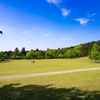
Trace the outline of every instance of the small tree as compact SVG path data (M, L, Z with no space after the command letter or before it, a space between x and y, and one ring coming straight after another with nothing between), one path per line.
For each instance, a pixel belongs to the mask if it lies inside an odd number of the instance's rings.
M94 60L95 60L95 64L97 60L100 60L100 50L98 49L100 49L98 45L95 43L94 44L92 48L91 52L89 56L89 59Z
M91 52L91 55L89 57L91 60L95 60L95 64L97 60L100 60L100 52L96 51L95 52Z

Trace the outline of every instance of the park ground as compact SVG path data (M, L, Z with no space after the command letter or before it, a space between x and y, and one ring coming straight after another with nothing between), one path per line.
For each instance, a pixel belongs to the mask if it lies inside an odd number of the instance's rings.
M4 80L0 80L0 100L83 100L81 99L85 98L85 100L100 100L100 69L97 70L87 71L82 72L68 73L54 75L40 76L23 78L11 79ZM93 68L100 67L100 64L98 63L91 63L91 61L86 57L82 57L84 58L68 59L49 59L39 60L35 60L35 63L31 63L32 60L12 60L8 62L2 63L0 63L0 76L19 75L36 73L53 72L69 70L84 69L89 68Z

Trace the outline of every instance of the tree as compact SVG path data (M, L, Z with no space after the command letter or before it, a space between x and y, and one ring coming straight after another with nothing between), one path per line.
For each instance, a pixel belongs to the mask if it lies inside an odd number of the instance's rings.
M76 52L77 51L81 49L82 47L82 45L79 45L75 47Z
M58 57L62 57L60 56L64 53L62 49L58 49L56 54Z
M15 53L17 56L18 51L19 52L18 48L15 48Z
M95 42L94 44L91 51L92 52L98 51L99 47Z
M36 50L37 51L39 51L38 47Z
M89 48L88 48L87 44L82 44L82 46L80 50L80 55L83 57L88 56L89 52Z
M95 64L96 62L96 60L100 60L100 48L95 42L92 48L91 52L89 56L89 59L94 60L95 60Z
M26 56L27 56L28 59L36 58L35 52L36 51L32 50L28 52Z
M96 51L90 53L92 54L88 57L92 60L95 60L95 64L97 60L100 60L100 52Z
M57 50L55 49L50 49L49 52L48 50L46 54L49 54L49 56L53 56L51 57L56 58L57 57L56 52L57 54Z
M26 54L25 47L23 47L21 51L21 54L25 56Z
M0 61L5 61L5 57L6 58L3 52L0 52Z

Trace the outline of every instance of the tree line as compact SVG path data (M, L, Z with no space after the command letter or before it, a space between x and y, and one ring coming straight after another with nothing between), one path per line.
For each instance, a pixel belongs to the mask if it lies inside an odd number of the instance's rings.
M92 60L95 60L96 63L96 60L100 60L100 40L97 41L94 41L82 44L75 46L74 46L63 48L59 49L61 48L55 49L47 49L46 51L40 50L38 48L35 50L31 49L33 50L27 51L26 51L24 46L21 50L21 51L17 48L16 47L14 51L4 51L0 52L0 61L2 61L6 59L45 59L60 58L76 58L90 56L88 57Z

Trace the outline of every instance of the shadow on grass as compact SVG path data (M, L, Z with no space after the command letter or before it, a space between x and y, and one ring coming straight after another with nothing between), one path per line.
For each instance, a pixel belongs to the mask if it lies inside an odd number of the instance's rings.
M100 91L93 91L91 92L87 91L83 91L79 89L73 88L50 88L48 87L53 85L28 85L20 87L21 86L17 87L17 86L21 84L18 83L16 84L12 84L6 85L0 88L0 100L100 100ZM86 97L85 98L85 99L82 98Z

